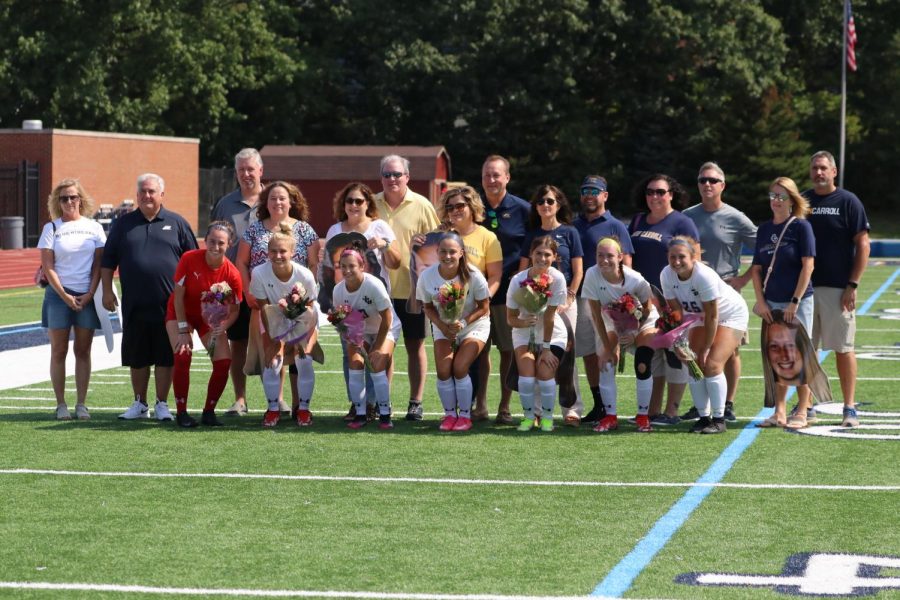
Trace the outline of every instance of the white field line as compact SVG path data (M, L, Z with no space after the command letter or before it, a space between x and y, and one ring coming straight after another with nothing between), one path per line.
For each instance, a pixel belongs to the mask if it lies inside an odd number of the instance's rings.
M306 481L403 484L413 483L446 485L520 486L535 487L635 488L690 488L694 487L772 490L872 491L900 491L900 485L785 484L769 483L764 484L742 483L664 482L565 481L463 479L453 478L378 477L358 476L292 475L246 473L169 473L61 470L20 468L16 469L0 469L0 475L33 475L91 477L167 479L230 479L253 480Z
M229 588L189 588L110 584L27 582L0 581L0 589L111 592L168 595L193 595L295 598L348 598L370 600L511 600L517 598L529 600L566 600L572 598L598 600L609 600L608 598L596 596L535 596L480 594L399 593L325 590L272 590Z

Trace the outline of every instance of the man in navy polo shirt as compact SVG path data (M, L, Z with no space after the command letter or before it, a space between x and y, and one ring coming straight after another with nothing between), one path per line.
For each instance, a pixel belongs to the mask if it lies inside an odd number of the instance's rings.
M137 177L137 210L120 217L113 222L104 251L101 266L104 308L111 311L115 309L116 300L112 290L114 272L118 267L122 292L123 333L121 350L123 365L131 367L131 381L135 398L133 403L120 419L134 419L149 418L147 395L151 364L155 367L156 402L154 412L159 421L173 420L167 405L167 397L171 386L174 357L165 327L166 304L174 286L174 274L182 253L198 248L194 233L185 219L162 206L165 183L159 175L148 173Z
M584 272L596 264L596 250L599 240L605 237L614 236L618 238L624 255L623 264L630 266L634 250L626 226L612 215L605 207L608 197L607 181L603 177L596 175L588 175L581 184L580 193L581 214L574 220L573 225L579 232L584 253L583 262ZM595 330L588 301L582 297L579 290L578 301L578 316L575 331L575 355L583 358L585 372L593 398L594 406L581 420L586 423L597 423L605 414L599 388L599 379L600 375L595 338Z
M509 281L517 273L522 241L528 228L530 203L507 192L507 186L510 180L509 161L500 155L491 155L486 158L482 168L482 181L485 197L486 220L481 224L497 235L501 245L503 256L503 273L499 288L491 300L491 339L498 348L501 358L500 370L501 398L496 420L498 424L513 424L509 407L511 391L505 384L507 374L512 363L514 350L511 337L511 328L507 325L505 304ZM476 407L473 417L477 415L486 418L487 407Z
M833 155L826 151L819 151L812 156L810 162L810 176L814 187L802 193L810 203L811 212L808 218L816 239L815 268L812 275L814 293L813 344L835 352L836 362L844 403L842 426L855 427L859 425L855 403L855 390L857 367L854 346L856 326L855 315L858 285L867 265L870 249L868 232L870 227L863 205L856 195L835 185L837 170Z

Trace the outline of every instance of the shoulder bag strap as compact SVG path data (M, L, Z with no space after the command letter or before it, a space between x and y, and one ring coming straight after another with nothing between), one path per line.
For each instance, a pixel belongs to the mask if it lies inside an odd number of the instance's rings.
M763 292L764 292L768 281L771 275L773 270L778 249L779 249L782 239L791 223L797 218L792 215L786 223L776 242L772 257L762 287Z

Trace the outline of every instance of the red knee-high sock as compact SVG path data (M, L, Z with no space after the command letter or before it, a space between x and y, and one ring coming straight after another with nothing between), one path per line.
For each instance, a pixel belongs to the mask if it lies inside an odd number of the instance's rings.
M173 384L177 413L182 413L186 412L187 400L189 391L190 377L190 369L192 357L191 352L183 352L174 356Z
M204 407L204 411L214 410L223 392L228 380L229 372L231 363L231 359L222 359L213 361L213 370L208 385L206 402Z

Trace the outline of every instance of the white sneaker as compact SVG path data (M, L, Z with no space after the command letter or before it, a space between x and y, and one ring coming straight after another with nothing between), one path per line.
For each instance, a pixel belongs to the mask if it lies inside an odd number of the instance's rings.
M91 418L87 408L84 404L76 404L75 411L76 418L80 420L88 420Z
M284 400L279 400L279 410L282 415L290 415L292 411L291 410L291 409Z
M71 415L67 406L65 403L57 405L56 414L56 420L71 420Z
M123 413L117 416L120 419L127 420L142 419L149 418L149 410L147 405L136 399L131 406Z
M162 421L172 421L173 419L172 415L168 407L167 402L163 401L157 401L154 408L154 413L157 420Z

